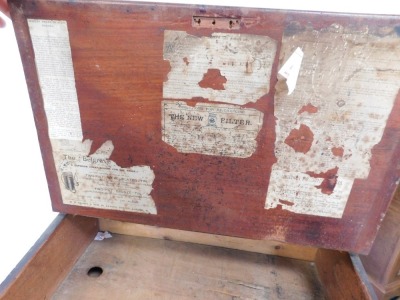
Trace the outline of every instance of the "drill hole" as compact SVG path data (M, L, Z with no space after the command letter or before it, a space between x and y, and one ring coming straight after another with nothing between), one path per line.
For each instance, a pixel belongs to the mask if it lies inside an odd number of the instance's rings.
M92 267L88 270L87 274L89 277L93 277L96 278L102 275L103 271L103 269L101 267L95 266L93 267Z

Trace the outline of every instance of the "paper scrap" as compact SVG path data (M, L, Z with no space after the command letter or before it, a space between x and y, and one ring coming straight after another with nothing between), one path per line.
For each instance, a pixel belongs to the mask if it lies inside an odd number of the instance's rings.
M91 140L80 141L64 140L55 139L51 140L56 168L59 177L59 181L63 204L82 206L103 209L134 212L152 214L157 214L155 203L151 196L152 186L155 176L153 170L148 166L134 166L126 168L122 168L109 158L114 149L112 141L107 141L94 153L89 155L92 143Z
M101 232L103 231L99 231L96 235L94 239L94 240L99 241L103 241L101 240L112 238L111 232L110 234L108 231Z
M195 97L202 97L211 101L215 101L241 105L251 102L255 103L260 98L269 92L271 72L277 48L277 42L268 36L231 33L213 33L208 37L198 37L182 31L164 30L164 59L169 61L171 68L168 78L163 87L163 99L191 99Z
M284 65L283 65L278 73L286 79L286 84L288 88L288 95L292 94L296 86L297 81L300 70L300 69L304 54L301 48L297 47L295 51L293 53L288 59Z

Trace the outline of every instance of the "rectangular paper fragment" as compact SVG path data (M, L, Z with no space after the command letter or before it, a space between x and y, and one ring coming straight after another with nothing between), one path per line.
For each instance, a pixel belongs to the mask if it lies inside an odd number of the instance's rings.
M231 33L214 33L209 37L199 37L187 34L186 32L166 30L164 34L164 59L170 61L171 69L168 75L168 79L163 85L163 99L190 99L194 97L202 97L209 100L243 105L249 102L255 102L261 97L269 92L271 71L277 47L277 42L269 37L256 35Z
M65 204L96 208L153 214L157 213L156 207L151 195L152 186L155 176L151 168L147 166L135 166L128 168L122 168L112 161L109 158L114 148L111 141L106 142L93 154L88 156L92 142L88 139L83 142L67 140L52 140L53 153L60 185L63 202Z
M188 105L184 102L178 101L162 101L162 138L164 142L174 147L180 152L245 158L251 156L255 151L257 147L257 143L256 138L263 124L263 113L255 109L245 108L223 104L214 104L198 103L193 107Z
M35 61L47 119L49 131L49 135L51 139L57 139L82 140L82 129L78 101L75 84L75 80L71 52L67 22L54 20L28 19L28 24L33 46L35 57Z
M275 95L276 138L275 145L275 153L277 160L273 167L265 205L266 209L279 207L297 213L338 218L342 217L354 180L367 178L370 171L371 150L381 139L400 86L400 40L393 28L386 28L376 32L371 28L356 29L333 24L332 26L319 30L303 28L284 36L282 43L281 61L285 62L297 47L301 47L304 55L295 90L289 97L284 90Z

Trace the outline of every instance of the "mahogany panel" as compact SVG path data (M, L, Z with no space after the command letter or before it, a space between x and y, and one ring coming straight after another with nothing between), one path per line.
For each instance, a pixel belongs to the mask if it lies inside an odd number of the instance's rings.
M369 38L365 51L387 39L392 38L388 46L396 46L393 36L399 35L400 17L395 17L301 12L131 2L36 0L10 0L12 16L25 71L54 210L67 213L98 217L184 230L255 239L270 239L293 243L365 253L369 251L399 178L400 104L398 95L394 97L380 136L370 128L365 129L376 142L370 150L367 166L367 175L362 178L356 176L348 195L341 198L346 200L342 216L330 216L328 204L320 204L321 208L327 207L328 215L305 213L307 198L280 199L278 205L265 210L267 195L274 166L286 159L277 157L279 100L287 99L284 83L278 71L289 56L287 48L293 39L307 35L316 38L329 40L330 30L343 28L343 38L356 39ZM114 147L107 162L120 169L148 166L154 174L150 195L157 213L144 213L112 208L72 205L65 202L66 182L75 178L62 174L54 139L49 137L49 123L37 70L38 53L34 52L27 19L66 21L81 122L82 140L93 140L89 152L79 158L95 158L99 149L110 141ZM276 51L271 51L270 76L261 90L266 92L256 97L255 102L241 103L229 103L230 99L217 98L215 102L209 96L197 96L175 99L166 96L166 83L171 82L173 66L171 60L165 59L167 54L175 55L179 51L168 44L167 31L174 33L179 32L188 35L178 41L187 48L189 38L208 50L216 33L223 33L241 39L236 45L240 48L247 35L256 36L268 46L275 41ZM214 148L195 150L191 140L178 140L178 146L165 142L166 117L170 123L173 117L165 113L166 105L182 101L187 112L201 104L215 109L224 105L259 116L260 125L256 134L255 147L249 150L249 140L240 148L240 141L225 148L218 154L219 143L215 142ZM312 187L326 198L339 189L342 168L326 168L314 166L302 175L323 182ZM316 144L316 132L310 132L309 125L297 124L283 146L297 155L311 151ZM211 66L196 88L216 92L226 90L231 79ZM334 146L331 151L338 161L360 145L359 144ZM317 114L319 107L303 99L305 106L296 113L300 116ZM250 125L232 117L218 115L218 122L239 126ZM366 105L373 111L381 90L377 95L364 95ZM183 93L192 78L188 75L176 93ZM390 70L378 70L380 76L398 74L395 66ZM109 194L111 206L127 197ZM179 130L186 128L190 135L197 127L176 125ZM343 133L355 124L345 118ZM257 65L246 65L246 72L254 73ZM313 44L303 39L299 45L305 49ZM339 99L333 112L339 111L344 104ZM194 62L188 57L182 57L187 66ZM243 92L261 93L256 89L245 88ZM215 51L216 59L223 59L225 54ZM292 211L293 199L301 211ZM78 194L81 186L68 187ZM338 82L337 92L344 90ZM243 154L239 151L251 151L250 155ZM354 91L360 89L354 81ZM320 128L329 128L328 124L322 124ZM332 68L341 63L333 61ZM301 73L297 88L301 86ZM386 81L392 84L390 75ZM240 92L236 96L241 102Z

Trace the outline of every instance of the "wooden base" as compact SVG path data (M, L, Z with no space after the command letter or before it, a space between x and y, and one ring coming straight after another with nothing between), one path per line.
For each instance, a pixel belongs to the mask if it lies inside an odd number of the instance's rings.
M247 240L228 237L201 234L176 231L166 231L162 228L136 227L136 231L141 228L141 237L113 233L113 238L100 241L93 241L93 237L99 229L97 219L67 216L55 223L27 256L0 287L0 299L7 299L197 299L360 299L372 299L363 281L355 270L347 253L342 252L279 244L264 241L251 243ZM118 229L128 234L136 225L100 219L101 228ZM276 250L280 256L265 254ZM304 260L297 259L305 249ZM236 248L251 250L247 251L231 249L232 245ZM175 239L189 240L194 243L182 242ZM219 247L204 244L214 244L217 240Z
M314 266L309 262L224 248L180 242L127 236L115 234L110 240L96 241L91 244L54 295L54 299L198 299L323 299L323 291ZM104 273L97 278L88 277L88 271L94 267L101 267Z

